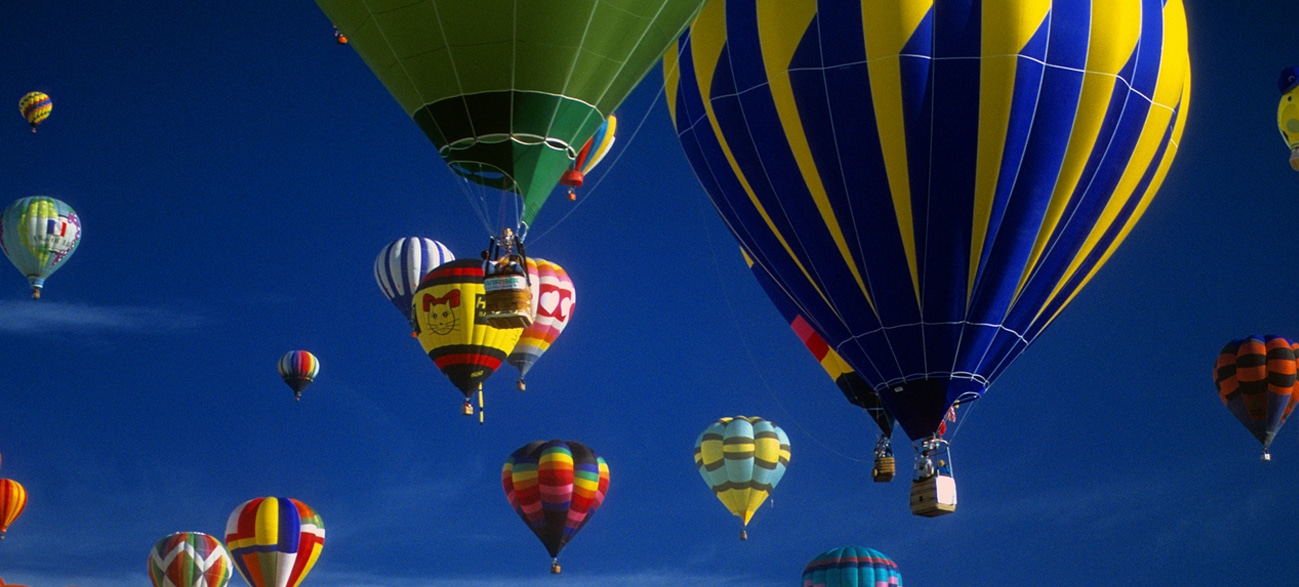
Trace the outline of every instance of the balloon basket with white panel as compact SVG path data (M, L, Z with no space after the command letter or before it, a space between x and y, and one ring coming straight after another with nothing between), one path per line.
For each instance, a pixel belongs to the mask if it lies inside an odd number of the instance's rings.
M952 470L952 462L948 442L940 437L935 436L915 442L916 458L915 475L912 482L910 498L910 507L913 514L928 517L936 517L954 512L957 504L956 486Z

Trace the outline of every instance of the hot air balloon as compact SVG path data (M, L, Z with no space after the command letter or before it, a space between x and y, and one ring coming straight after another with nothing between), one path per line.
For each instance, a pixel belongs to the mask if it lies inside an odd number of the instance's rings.
M233 511L227 522L226 543L234 563L240 574L251 587L297 587L315 565L323 547L325 528L319 515L300 501L289 498L262 497L247 501Z
M24 119L31 127L33 133L36 132L37 126L49 116L52 110L52 102L49 96L41 92L35 91L25 94L20 100L19 105L20 111Z
M4 539L6 530L19 516L23 511L27 502L27 493L24 487L16 481L9 479L0 479L0 539Z
M604 501L609 484L609 469L603 458L581 443L573 441L533 441L515 451L505 462L502 472L502 482L507 499L516 512L541 541L552 558L551 573L558 573L562 570L557 559L559 553L582 528Z
M583 185L586 176L593 168L599 164L612 148L616 138L617 119L615 115L610 115L605 122L585 144L578 153L569 170L560 177L559 184L569 187L568 194L570 200L576 200L574 189Z
M1147 207L1170 167L1186 120L1190 78L1185 15L1181 0L857 3L798 0L755 4L718 0L707 5L664 63L670 110L687 157L713 203L742 246L795 304L800 315L878 394L915 446L935 438L952 406L977 398L1065 307L1117 248Z
M294 392L296 400L300 400L302 391L312 383L319 372L320 364L315 355L305 350L293 350L282 356L278 363L278 371L282 379Z
M1215 363L1214 380L1221 400L1228 409L1262 445L1261 461L1270 461L1269 446L1299 400L1299 393L1295 393L1297 362L1299 355L1299 343L1274 335L1251 336L1231 341L1224 346Z
M865 410L881 431L874 449L874 464L871 478L877 482L890 482L896 473L896 464L890 441L894 425L894 419L884 406L877 392L831 348L798 312L796 305L762 269L754 264L750 256L741 249L742 254L763 290L805 346L839 388L849 402Z
M81 239L81 222L75 211L62 201L47 196L34 196L17 200L8 206L0 216L0 246L13 265L24 274L33 290L33 299L39 299L46 279L61 267L77 248Z
M227 552L218 539L202 532L177 532L160 539L154 546L148 557L148 573L154 587L225 587L232 573L232 562Z
M496 371L517 343L522 329L499 329L486 324L479 301L484 295L483 281L484 269L481 260L461 259L444 263L425 275L415 293L413 305L418 340L429 357L465 397L463 412L467 415L474 414L469 397L478 392L480 424L483 419L482 383Z
M568 170L582 147L650 69L706 0L646 0L620 3L615 9L599 2L576 5L569 0L538 0L506 6L489 3L435 0L429 2L317 0L318 4L387 89L424 132L453 171L469 181L522 198L515 229L521 233L531 223L564 172ZM518 198L510 198L501 208L514 211Z
M883 553L869 548L849 546L826 551L817 556L804 568L802 587L902 587L902 581L897 564Z
M430 239L418 237L408 237L394 241L383 248L376 259L374 266L374 277L384 295L400 311L408 323L412 323L412 303L414 292L423 276L436 267L455 258L449 249L440 242Z
M695 443L694 456L695 464L705 482L730 512L742 520L741 540L747 540L747 525L756 511L783 477L790 458L790 442L784 431L773 423L758 417L735 416L721 418L706 428Z
M1291 66L1283 70L1278 81L1278 87L1282 95L1278 107L1277 121L1279 130L1283 139L1291 150L1289 161L1292 169L1299 171L1299 67Z
M520 370L520 375L517 386L520 391L525 389L524 378L541 355L545 353L569 323L576 300L576 294L572 281L565 270L557 264L543 259L528 258L527 265L531 280L534 322L523 330L517 343L507 358L508 362Z

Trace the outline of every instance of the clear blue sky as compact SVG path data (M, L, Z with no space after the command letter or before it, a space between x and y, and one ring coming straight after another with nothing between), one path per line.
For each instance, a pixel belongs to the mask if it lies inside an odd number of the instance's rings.
M653 73L620 111L620 161L575 204L556 197L540 214L528 252L564 265L579 289L574 321L517 393L509 368L489 380L487 425L459 416L460 395L424 355L370 276L375 254L394 238L417 235L442 240L460 257L477 255L488 234L432 147L350 48L334 45L328 21L312 1L163 3L48 0L7 5L0 27L0 93L15 104L0 120L0 201L47 194L69 202L84 219L83 245L34 303L19 272L0 266L0 474L27 486L30 505L0 545L0 578L33 587L127 587L147 584L145 557L158 537L185 529L223 536L226 517L243 500L269 495L299 498L319 511L328 529L324 552L305 586L797 585L803 566L821 550L855 543L893 556L909 586L1050 585L1283 585L1295 582L1294 545L1299 537L1299 430L1282 429L1269 464L1258 462L1258 445L1219 403L1210 375L1217 352L1227 340L1256 332L1299 336L1295 270L1299 182L1275 129L1276 75L1299 58L1290 24L1299 22L1299 3L1188 0L1194 76L1190 120L1168 179L1141 223L1088 287L972 410L952 442L961 504L954 515L929 520L909 514L907 481L869 482L873 424L842 397L763 296L681 154ZM500 485L500 467L512 450L535 439L581 440L607 459L613 478L606 503L562 554L564 575L549 577L546 551L509 508ZM690 457L696 436L717 416L762 415L786 429L794 449L789 471L740 543L737 522L707 490ZM322 360L321 376L297 404L274 370L281 353L308 348ZM33 136L17 114L17 98L35 88L53 96L54 114Z

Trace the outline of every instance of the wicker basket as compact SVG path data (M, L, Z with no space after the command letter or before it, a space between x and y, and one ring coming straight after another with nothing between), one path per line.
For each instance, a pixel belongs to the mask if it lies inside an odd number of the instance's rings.
M515 274L488 275L484 280L484 320L489 325L499 329L525 328L533 322L531 310L531 294L524 276Z
M875 458L872 476L873 481L878 483L889 482L894 478L896 470L895 458L891 456L881 456Z
M913 514L928 517L935 517L954 512L956 508L956 495L954 478L946 475L937 475L926 478L914 480L911 488L910 507Z

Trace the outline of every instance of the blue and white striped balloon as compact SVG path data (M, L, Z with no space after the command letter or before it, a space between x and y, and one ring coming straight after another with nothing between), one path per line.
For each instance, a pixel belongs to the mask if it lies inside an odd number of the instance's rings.
M455 258L449 249L440 242L420 237L409 237L397 240L385 246L376 259L374 266L374 276L383 293L409 321L412 307L413 294L423 276L436 267Z

